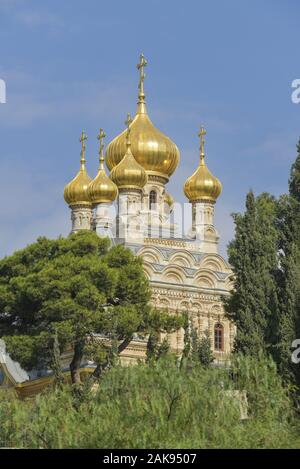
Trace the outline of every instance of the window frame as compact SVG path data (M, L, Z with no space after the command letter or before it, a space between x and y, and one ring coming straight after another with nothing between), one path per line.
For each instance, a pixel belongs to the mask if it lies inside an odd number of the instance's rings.
M157 204L157 191L153 189L149 192L149 210L153 210L152 206Z
M219 323L216 323L214 327L214 350L219 352L223 352L224 350L224 328L223 324Z

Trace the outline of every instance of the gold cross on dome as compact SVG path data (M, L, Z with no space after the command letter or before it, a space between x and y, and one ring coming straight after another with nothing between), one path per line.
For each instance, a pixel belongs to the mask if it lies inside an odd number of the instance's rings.
M102 155L104 147L104 141L103 143L105 136L106 138L106 135L103 129L101 127L98 136L97 134L97 139L98 139L100 143L100 147L99 152L100 156Z
M130 113L127 114L127 120L126 118L125 124L127 128L126 137L126 141L127 145L130 145L130 139L129 141L130 135L130 130L131 132L130 126L132 122L132 119Z
M199 134L198 135L200 138L200 155L203 156L204 156L204 151L205 137L206 133L207 133L204 127L201 125Z
M87 139L87 137L84 131L82 131L81 136L79 140L81 143L81 150L80 154L81 158L80 163L81 161L81 169L84 169L85 167L85 151L86 147L85 146L85 142Z
M148 62L147 61L144 56L144 54L141 54L140 57L140 61L137 65L137 69L138 69L140 73L139 88L141 94L145 93L144 92L143 86L144 80L146 75L145 74L144 68L146 67Z
M83 143L87 140L87 136L84 131L82 131L81 136L79 140L81 143L83 153L84 151L86 147L85 148L85 143Z
M130 113L128 113L127 116L127 118L125 122L124 122L127 128L128 131L131 123L132 123L132 119Z

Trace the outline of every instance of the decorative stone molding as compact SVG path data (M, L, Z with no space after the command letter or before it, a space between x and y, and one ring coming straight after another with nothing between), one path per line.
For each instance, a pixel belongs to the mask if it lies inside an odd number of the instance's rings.
M91 207L89 207L82 205L75 205L71 207L72 234L78 232L76 231L85 230L90 230L92 229L93 219L93 215Z

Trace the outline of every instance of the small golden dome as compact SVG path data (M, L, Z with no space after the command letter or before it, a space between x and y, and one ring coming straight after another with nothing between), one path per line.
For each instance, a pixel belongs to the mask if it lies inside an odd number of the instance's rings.
M174 200L170 193L169 194L166 190L165 192L164 197L164 202L171 208L172 208L174 204Z
M84 143L87 138L84 132L82 132L80 140L82 146L81 153L80 165L80 169L75 177L71 182L67 184L64 190L64 199L70 206L79 204L89 206L91 206L91 202L89 198L87 189L91 181L86 169L85 162L86 164L85 155L85 145Z
M206 133L205 129L202 126L199 134L200 138L200 163L197 169L192 176L189 177L185 183L184 188L184 192L190 202L203 201L209 201L214 203L217 199L221 193L222 189L222 185L218 178L212 175L205 163L204 144L205 142L204 137Z
M176 145L165 135L153 125L147 113L144 90L144 77L145 79L144 67L148 64L142 54L141 59L137 67L140 71L139 96L137 112L130 126L131 130L131 146L132 152L137 162L146 170L148 175L156 175L168 180L178 166L180 158L180 153ZM106 164L111 171L122 159L126 150L126 130L112 140L108 146L106 152Z
M127 148L122 160L113 168L110 174L110 177L114 183L118 186L119 189L137 189L139 190L143 188L147 182L147 176L146 172L142 166L137 162L131 151L131 144L129 139L131 131L131 119L129 114L126 123L127 123L126 140L126 144Z
M103 149L104 147L103 140L105 136L103 129L100 129L100 133L97 137L100 142L100 149L99 153L100 157L100 164L98 172L96 177L91 182L88 187L88 195L90 199L94 204L105 203L112 203L116 198L118 194L118 188L114 183L107 175L104 166L104 160Z

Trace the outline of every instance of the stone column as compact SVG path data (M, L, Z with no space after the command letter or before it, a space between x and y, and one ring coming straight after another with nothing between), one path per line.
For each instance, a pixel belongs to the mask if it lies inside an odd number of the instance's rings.
M142 220L140 216L142 201L141 195L141 191L137 189L127 189L125 190L119 189L118 206L117 233L117 237L127 240L134 240L143 239L144 235L144 230Z
M112 232L113 222L113 218L110 212L113 208L111 203L100 203L95 206L95 217L94 221L96 233L100 236L107 236L111 238L114 237L114 233Z
M201 251L208 253L218 253L218 246L219 236L214 226L214 202L210 201L196 201L192 203L192 229L195 234L197 241L199 242Z
M92 229L93 219L92 207L87 205L83 205L77 204L79 205L74 205L70 206L71 210L71 214L72 228L71 233L75 233L81 230L90 230Z

